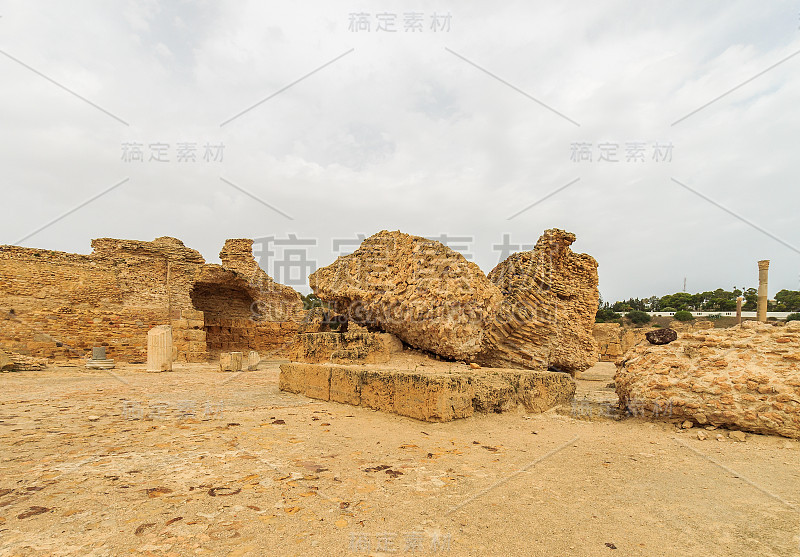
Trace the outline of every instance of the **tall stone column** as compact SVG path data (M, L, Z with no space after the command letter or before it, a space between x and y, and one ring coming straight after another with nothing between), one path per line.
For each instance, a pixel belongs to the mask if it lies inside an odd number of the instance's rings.
M766 322L766 318L768 294L768 278L769 260L762 260L758 262L759 276L759 282L757 304L757 318L759 322Z
M741 326L742 318L742 305L743 299L742 295L737 297L736 312L736 316L737 324Z
M161 325L153 328L148 332L147 371L155 372L168 371L172 371L172 355L173 351L172 334L172 328L168 325Z

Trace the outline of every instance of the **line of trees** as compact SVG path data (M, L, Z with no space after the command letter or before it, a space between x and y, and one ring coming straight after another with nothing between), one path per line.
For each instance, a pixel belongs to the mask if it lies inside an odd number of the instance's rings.
M757 290L753 288L739 289L734 287L730 292L721 288L715 290L693 294L681 292L660 297L654 296L642 299L634 298L613 303L603 302L601 297L600 310L608 310L619 313L624 313L636 310L649 312L668 311L712 311L727 312L736 310L736 300L738 296L743 296L743 311L755 311L757 307ZM800 291L794 291L784 289L775 294L774 300L769 303L768 311L777 311L800 312Z

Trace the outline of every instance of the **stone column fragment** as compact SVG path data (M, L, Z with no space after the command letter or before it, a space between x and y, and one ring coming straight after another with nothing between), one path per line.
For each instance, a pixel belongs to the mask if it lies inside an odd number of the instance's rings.
M172 371L172 356L173 352L172 329L170 325L161 325L153 328L148 332L147 371L155 372Z
M237 372L242 371L243 352L231 352L229 353L224 353L220 354L220 371L226 371Z
M768 301L768 272L770 261L768 260L762 260L758 262L759 276L759 282L757 304L757 318L759 322L766 322L766 317Z
M742 304L743 298L742 296L738 296L737 298L736 313L737 324L740 325L742 321Z

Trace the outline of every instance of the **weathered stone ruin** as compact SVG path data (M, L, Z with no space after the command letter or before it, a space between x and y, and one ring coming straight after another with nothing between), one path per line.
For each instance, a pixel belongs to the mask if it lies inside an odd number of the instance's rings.
M157 325L172 325L174 361L200 362L215 358L220 352L235 350L268 352L280 349L294 336L303 315L299 294L289 287L275 283L258 266L252 256L252 240L228 240L220 253L221 265L206 264L202 256L175 238L163 237L150 242L104 238L92 241L93 252L89 256L12 246L0 246L0 348L12 352L59 360L85 358L93 346L105 346L111 358L132 363L146 362L147 332Z
M576 240L573 234L555 229L544 232L533 251L514 254L485 276L475 264L438 242L397 232L383 231L366 239L358 250L317 271L308 278L315 294L353 322L393 334L412 347L452 359L479 362L487 366L545 370L552 368L572 373L586 369L597 361L597 348L592 333L598 300L597 262L588 255L573 253L569 246Z
M566 403L574 397L575 383L567 374L519 370L469 370L442 372L399 369L389 366L377 369L360 366L349 366L290 363L281 365L280 389L317 399L365 407L431 422L442 422L471 416L475 412L500 412L523 406L527 412L542 412L556 405Z
M595 323L593 330L593 335L598 347L600 361L609 362L615 362L625 353L636 344L644 340L647 329L639 328L631 329L622 327L619 323Z
M372 333L363 331L342 333L334 332L304 333L299 334L290 351L290 360L299 362L347 364L356 363L388 363L392 355L401 352L403 348L402 342L393 335L386 333Z
M498 288L490 282L476 264L468 261L460 254L438 242L398 232L382 231L366 239L354 253L340 257L332 264L310 275L309 283L316 296L329 303L334 310L356 323L393 334L409 345L452 359L471 359L480 352L484 326L502 297Z
M640 415L657 415L690 420L698 424L709 424L754 432L800 438L800 322L791 322L780 328L751 321L729 329L708 329L681 333L675 341L663 345L639 344L626 353L615 379L621 407L631 408Z
M503 299L485 330L482 349L477 359L480 364L496 367L543 369L551 368L572 373L586 370L598 361L597 346L592 334L599 299L597 263L590 255L573 253L569 246L576 240L575 235L558 229L545 230L532 251L514 253L489 273L488 278L502 291Z

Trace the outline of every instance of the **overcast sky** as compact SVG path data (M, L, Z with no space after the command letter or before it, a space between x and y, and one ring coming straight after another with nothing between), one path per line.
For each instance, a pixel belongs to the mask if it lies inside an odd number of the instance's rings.
M274 266L302 256L322 267L334 260L333 240L350 240L385 229L447 239L488 272L499 262L502 244L531 245L546 228L563 228L578 235L573 249L598 259L601 295L607 300L665 294L687 290L757 286L757 259L771 259L770 292L800 288L798 132L800 128L800 2L424 2L375 1L275 2L102 1L40 2L0 0L0 178L3 202L0 243L89 254L92 237L147 239L173 235L214 263L225 238L275 238L261 262L269 273L296 286L302 265Z

